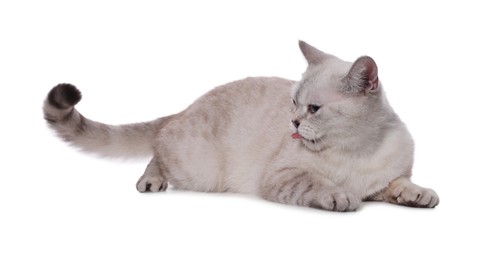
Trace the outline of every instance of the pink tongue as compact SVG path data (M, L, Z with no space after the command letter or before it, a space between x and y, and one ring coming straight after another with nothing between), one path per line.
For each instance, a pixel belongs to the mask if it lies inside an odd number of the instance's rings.
M294 139L301 139L302 138L300 134L296 132L297 133L294 133L290 136Z

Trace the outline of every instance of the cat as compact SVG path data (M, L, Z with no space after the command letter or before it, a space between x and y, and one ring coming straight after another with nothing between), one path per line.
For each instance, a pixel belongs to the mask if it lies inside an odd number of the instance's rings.
M166 190L169 182L176 189L206 192L230 192L256 195L268 201L341 212L357 210L363 201L381 201L413 207L433 208L439 204L439 196L431 189L421 187L411 182L414 147L413 140L405 125L395 113L389 104L378 76L378 67L372 57L362 56L352 63L323 52L303 41L299 41L299 46L308 64L301 80L295 81L273 77L257 77L240 80L215 88L197 100L184 111L149 122L123 125L109 125L93 121L84 117L74 107L81 99L81 92L72 84L59 84L49 92L43 106L44 116L48 124L61 138L84 151L108 157L130 157L153 156L136 185L138 192L157 192Z

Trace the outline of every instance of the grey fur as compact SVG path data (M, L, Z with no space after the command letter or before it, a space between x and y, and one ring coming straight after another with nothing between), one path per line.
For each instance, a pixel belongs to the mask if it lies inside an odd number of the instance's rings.
M229 83L211 91L180 113L143 123L115 126L93 121L82 116L73 106L82 98L80 93L73 85L61 84L51 90L44 104L45 119L61 138L82 150L104 156L119 157L152 156L151 161L136 185L138 192L152 192L165 191L169 182L174 188L208 192L237 192L257 195L270 201L337 211L352 211L358 209L362 200L376 200L416 207L435 207L440 201L433 190L420 187L410 181L414 149L414 143L406 127L392 109L388 102L378 77L378 70L374 60L366 56L358 58L354 63L346 62L332 55L326 54L304 42L300 42L299 46L309 65L300 82L277 78L250 78Z

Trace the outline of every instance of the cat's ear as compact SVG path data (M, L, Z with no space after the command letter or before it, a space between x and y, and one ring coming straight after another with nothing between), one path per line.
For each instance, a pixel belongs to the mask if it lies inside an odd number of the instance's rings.
M301 50L309 65L316 65L321 63L326 59L331 56L321 51L305 42L300 40L299 42L299 46Z
M370 57L366 56L362 56L357 59L353 64L349 72L345 78L344 78L347 90L353 92L361 92L365 94L372 93L376 92L379 88L378 69L376 64L374 60Z

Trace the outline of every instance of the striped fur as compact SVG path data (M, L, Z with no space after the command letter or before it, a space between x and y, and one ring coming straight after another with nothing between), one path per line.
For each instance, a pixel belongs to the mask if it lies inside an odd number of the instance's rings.
M308 172L304 172L298 168L283 168L275 173L267 175L267 178L263 179L260 196L268 200L291 205L304 206L321 209L336 211L352 211L357 209L360 204L360 198L353 194L345 191L335 185L326 179Z
M206 192L230 192L252 194L274 202L342 212L356 210L363 200L375 200L408 206L432 208L439 204L439 197L433 190L421 187L411 182L410 177L413 163L414 143L406 127L390 106L380 83L376 64L372 58L364 56L351 63L324 53L301 41L300 47L309 65L300 82L277 78L249 78L225 84L207 93L182 112L149 122L123 125L108 125L85 118L74 107L81 99L81 92L71 84L59 84L50 91L44 103L44 116L49 125L63 140L84 151L107 157L120 157L124 158L148 156L153 157L135 186L139 192L157 192L166 190L170 183L173 188Z
M153 150L152 145L155 137L160 127L167 118L161 118L150 122L121 125L109 125L90 120L86 118L73 107L81 100L81 94L77 88L70 84L59 84L50 91L47 98L44 103L44 117L50 126L63 140L84 151L96 154L100 156L107 157L129 158L136 157L146 157L153 154Z

